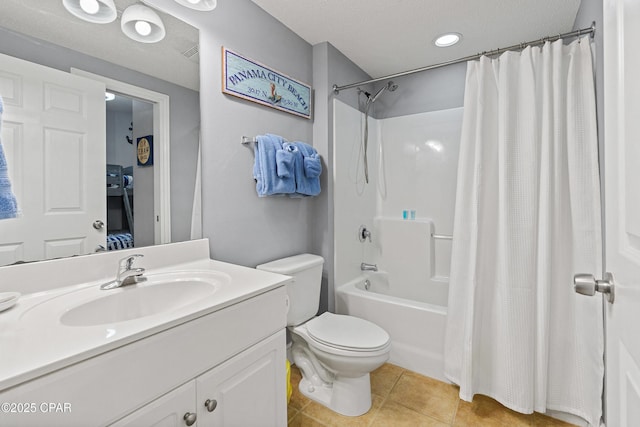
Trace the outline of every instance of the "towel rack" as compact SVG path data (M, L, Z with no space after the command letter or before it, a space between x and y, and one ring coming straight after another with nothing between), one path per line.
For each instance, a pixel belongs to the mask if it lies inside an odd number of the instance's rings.
M242 136L241 142L244 146L245 145L252 143L257 143L257 139L255 137L253 138L245 136Z
M431 237L435 239L446 240L452 240L453 238L453 236L452 235L448 235L431 233Z

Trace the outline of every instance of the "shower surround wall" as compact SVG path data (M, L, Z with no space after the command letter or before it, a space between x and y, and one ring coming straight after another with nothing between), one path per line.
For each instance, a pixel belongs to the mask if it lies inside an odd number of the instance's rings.
M355 314L373 321L388 330L394 343L390 361L407 368L438 378L442 378L441 368L450 257L451 241L430 238L432 233L452 235L459 140L462 121L462 108L457 108L383 119L369 118L369 184L364 183L361 142L364 128L364 114L340 101L334 100L334 215L336 305L338 312ZM362 308L367 302L354 303L353 294L341 293L340 288L364 277L376 284L375 292L404 300L401 310L418 310L406 316L417 321L402 324L402 334L393 323L399 316L390 312L398 309L398 304L380 307L380 297L369 310ZM362 224L372 232L372 241L360 242L357 231ZM377 263L379 272L362 275L360 262ZM403 210L416 210L416 220L402 220ZM432 342L422 342L425 328L433 328L427 334ZM390 99L396 94L384 94ZM355 288L347 285L343 290Z

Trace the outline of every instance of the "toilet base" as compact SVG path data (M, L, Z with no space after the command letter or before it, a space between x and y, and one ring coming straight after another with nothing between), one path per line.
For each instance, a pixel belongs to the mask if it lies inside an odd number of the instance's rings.
M333 382L331 386L326 385L316 386L303 377L299 384L299 389L302 394L312 400L342 415L349 416L359 416L368 412L371 407L371 396L370 377L367 373L365 376L354 378L336 378Z

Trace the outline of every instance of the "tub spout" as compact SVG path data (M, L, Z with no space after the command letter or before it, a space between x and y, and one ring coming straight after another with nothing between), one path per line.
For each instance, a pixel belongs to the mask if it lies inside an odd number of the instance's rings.
M372 271L377 272L378 270L377 264L370 264L362 262L360 267L361 269L361 271Z

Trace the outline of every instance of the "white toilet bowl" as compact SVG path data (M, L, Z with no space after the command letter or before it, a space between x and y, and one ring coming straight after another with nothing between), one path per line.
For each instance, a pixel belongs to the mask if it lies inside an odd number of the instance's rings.
M371 394L369 373L388 360L391 346L389 334L374 323L351 316L331 314L327 312L315 318L319 303L322 278L323 258L312 254L301 254L258 265L257 269L290 276L291 280L285 284L289 301L287 315L287 323L293 342L291 350L292 360L302 373L299 389L304 395L338 413L350 416L358 416L367 412L371 406Z
M343 415L358 416L367 412L371 406L371 394L369 373L382 365L388 360L391 347L389 335L383 329L372 323L356 317L332 314L327 312L299 326L291 327L293 343L293 362L301 369L303 378L298 387L303 395Z

